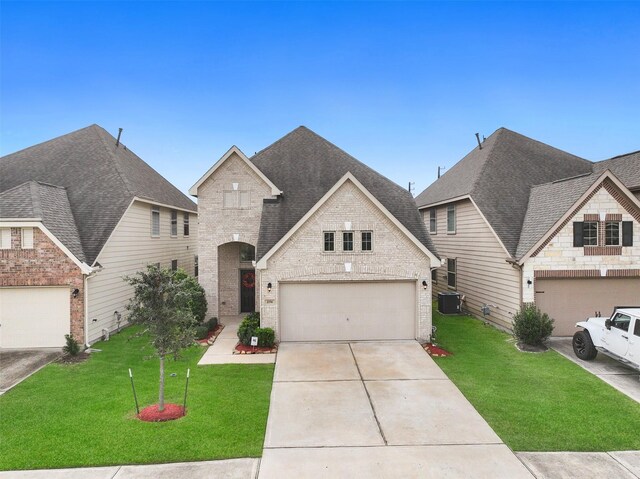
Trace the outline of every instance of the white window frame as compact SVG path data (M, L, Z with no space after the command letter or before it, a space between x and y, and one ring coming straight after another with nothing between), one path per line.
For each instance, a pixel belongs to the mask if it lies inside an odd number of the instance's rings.
M430 234L437 234L437 210L434 206L433 208L429 209L429 230Z
M32 227L21 228L21 249L34 249L34 232Z
M456 290L457 286L457 258L447 258L447 287L450 289ZM451 278L453 278L453 285L451 285ZM451 265L453 265L453 269L450 268Z
M599 230L600 226L599 221L584 221L583 224L583 246L598 246L599 240ZM587 224L595 224L595 243L593 244L587 242L587 238L593 238L591 236L587 237L586 233L587 231Z
M615 221L607 220L604 225L605 229L605 246L621 246L622 242L622 221ZM613 225L617 226L617 243L609 243L609 225L613 226Z
M11 228L0 228L0 249L11 249L12 247L11 240L12 242L11 233Z
M184 211L183 216L183 236L188 237L190 236L190 214Z
M156 238L160 236L160 207L152 205L151 208L151 237ZM157 226L157 231L155 230Z
M354 232L352 231L343 231L342 234L342 251L351 253L354 252ZM350 241L351 245L351 249L345 249L345 235L347 235L348 234L352 235Z
M177 231L178 217L177 210L171 210L170 215L170 236L173 237L177 237Z
M178 267L178 260L176 259L172 259L171 262L171 271L177 271Z
M365 230L361 231L361 251L364 252L372 252L373 250L373 231L369 230ZM363 235L367 233L370 235L369 238L369 249L364 249L364 243L365 243Z
M456 234L456 204L451 204L447 206L447 234Z
M323 231L323 243L322 247L324 252L328 253L332 253L336 251L336 238L335 231ZM331 235L331 241L332 249L328 249L326 248L327 242L327 235Z

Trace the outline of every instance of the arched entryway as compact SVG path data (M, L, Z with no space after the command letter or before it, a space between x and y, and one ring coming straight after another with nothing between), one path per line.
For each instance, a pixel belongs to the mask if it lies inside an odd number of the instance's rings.
M231 242L218 246L218 308L220 316L235 315L256 311L256 289L257 285L254 266L255 256L255 249L254 245L242 242Z

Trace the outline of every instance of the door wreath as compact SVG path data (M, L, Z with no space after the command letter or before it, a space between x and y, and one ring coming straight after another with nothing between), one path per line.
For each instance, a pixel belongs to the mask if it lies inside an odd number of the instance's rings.
M250 289L253 289L255 286L255 273L253 272L247 272L242 275L242 283L243 287Z

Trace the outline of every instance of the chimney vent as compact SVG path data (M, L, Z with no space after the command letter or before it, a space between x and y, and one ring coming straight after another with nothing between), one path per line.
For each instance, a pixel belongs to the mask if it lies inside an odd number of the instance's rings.
M482 149L482 144L480 140L479 133L475 133L476 138L478 143L479 149Z
M122 135L123 128L119 128L119 130L116 142L116 147L118 147L120 143L121 133Z

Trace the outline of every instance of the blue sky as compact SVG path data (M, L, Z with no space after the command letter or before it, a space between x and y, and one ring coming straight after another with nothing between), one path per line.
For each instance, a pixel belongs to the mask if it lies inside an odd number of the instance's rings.
M640 149L640 3L406 2L254 2L3 2L1 16L1 151L3 155L97 122L116 136L118 127L124 127L123 142L184 192L234 143L250 156L302 123L402 186L413 180L417 194L435 179L437 166L450 167L475 146L474 132L488 136L501 125L588 159L597 160Z

